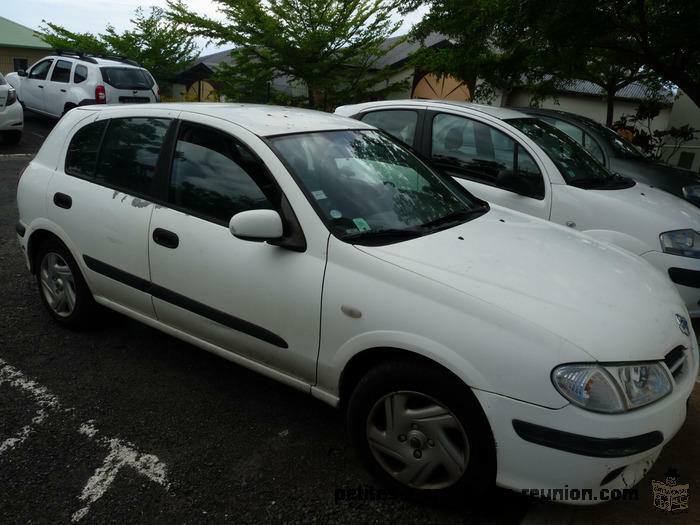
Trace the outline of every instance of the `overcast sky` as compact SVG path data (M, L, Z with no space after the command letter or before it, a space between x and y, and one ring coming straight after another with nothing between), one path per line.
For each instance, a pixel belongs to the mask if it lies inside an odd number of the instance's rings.
M151 5L164 7L167 0L109 0L108 2L84 0L2 0L3 5L0 16L34 29L38 29L43 19L64 27L73 32L87 32L98 33L103 31L107 24L111 24L120 32L130 27L130 20L138 6L142 5L146 12ZM209 0L185 0L185 4L199 14L205 14L216 19L222 19L217 10L217 4ZM404 19L403 27L395 34L405 34L420 18L424 10L422 9L403 17L396 13L396 20ZM198 40L202 54L209 54L218 50L213 45L203 50L204 40Z

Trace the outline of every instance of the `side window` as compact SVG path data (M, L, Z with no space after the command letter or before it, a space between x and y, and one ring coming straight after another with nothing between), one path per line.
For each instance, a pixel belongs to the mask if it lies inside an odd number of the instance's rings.
M525 195L540 199L544 198L544 183L542 175L535 161L523 148L507 135L485 124L467 118L444 114L438 114L433 118L431 158L439 165L456 175Z
M78 84L86 80L88 72L87 67L81 64L77 64L74 73L74 83Z
M596 141L588 134L584 132L583 142L583 146L595 159L604 164L604 156L602 150Z
M166 133L170 123L170 119L148 118L122 118L111 120L105 133L99 157L99 162L96 174L96 180L109 186L121 189L128 193L147 195L151 194L151 185L155 172L158 159Z
M51 77L51 81L66 83L70 81L70 74L72 66L71 62L63 60L58 60L55 66Z
M383 111L377 111L365 114L361 120L366 123L376 127L385 131L403 142L412 146L414 145L415 134L418 117L417 111L407 110L387 110Z
M581 129L576 126L564 121L557 119L550 119L549 122L562 131L568 135L580 144L583 145L584 141L584 133Z
M178 137L172 170L169 192L169 200L178 207L215 221L227 224L235 213L252 209L270 209L275 208L267 196L275 194L274 186L262 165L251 152L234 139L223 133L203 126L192 124L183 124Z
M49 59L40 62L34 66L29 73L28 78L42 80L46 79L53 60Z
M101 121L92 123L79 130L73 137L68 148L65 166L66 173L77 176L82 177L94 178L97 165L97 161L99 148L108 120Z

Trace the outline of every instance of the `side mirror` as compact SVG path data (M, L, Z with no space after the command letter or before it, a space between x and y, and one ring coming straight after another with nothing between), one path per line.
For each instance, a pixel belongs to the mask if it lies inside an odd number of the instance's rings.
M27 75L26 71L21 69L17 71L18 76L22 77L26 77Z
M244 240L260 242L281 239L284 234L284 229L282 220L278 212L274 210L264 209L258 209L241 212L236 214L230 219L229 228L232 234L237 238Z

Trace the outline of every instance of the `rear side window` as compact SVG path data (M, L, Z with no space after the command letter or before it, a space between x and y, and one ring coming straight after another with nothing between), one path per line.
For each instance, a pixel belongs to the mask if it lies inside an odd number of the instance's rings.
M55 66L51 77L51 81L66 83L70 81L70 74L72 66L71 62L63 60L58 60Z
M96 176L96 180L108 186L121 189L128 193L135 193L145 195L151 194L151 185L155 172L158 159L170 121L169 119L146 118L125 118L111 120L105 133L100 153Z
M46 79L53 60L49 59L40 62L33 67L29 73L28 78L42 80Z
M178 139L173 164L168 200L179 208L197 215L226 225L233 215L239 212L252 209L272 209L273 206L266 195L272 195L276 190L261 163L240 143L224 133L200 125L184 124L181 129Z
M99 147L108 121L104 120L87 125L79 130L73 137L69 145L67 154L65 171L70 174L81 177L94 178L96 170Z
M75 69L74 76L74 83L80 83L86 80L87 78L88 71L86 66L79 64L78 64Z
M406 110L387 110L368 113L362 117L362 121L385 131L406 144L413 146L414 142L418 115L416 111Z
M104 82L117 89L145 90L150 89L153 85L153 81L151 77L145 70L134 68L112 67L102 67L100 69Z

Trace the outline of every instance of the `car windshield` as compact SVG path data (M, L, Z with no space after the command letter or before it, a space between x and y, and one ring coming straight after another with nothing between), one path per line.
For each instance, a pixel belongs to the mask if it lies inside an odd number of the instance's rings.
M602 135L605 140L611 144L613 148L620 156L630 158L638 159L642 160L646 158L630 141L613 130L596 122L591 122L587 124L593 127Z
M436 173L404 147L378 131L370 130L345 130L339 131L305 133L274 137L270 140L279 157L283 160L333 233L342 240L356 244L386 244L417 237L462 223L488 211L488 205L472 196L449 177Z
M146 90L150 89L153 85L153 80L147 72L141 69L134 68L112 67L104 67L100 68L104 81L111 86L117 89Z
M568 184L583 187L594 187L608 184L616 177L602 165L577 142L562 131L548 123L534 118L507 119L507 122L524 133L543 149L556 165L567 183Z

